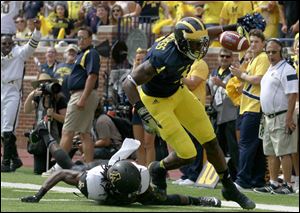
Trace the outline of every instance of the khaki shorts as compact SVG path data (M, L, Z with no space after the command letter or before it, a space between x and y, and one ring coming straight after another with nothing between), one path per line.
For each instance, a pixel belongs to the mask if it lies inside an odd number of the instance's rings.
M268 156L271 155L281 156L289 154L296 153L297 151L297 133L296 129L292 134L287 134L285 131L285 123L286 113L283 113L273 118L269 118L266 116L263 117L265 118L264 125L264 135L263 144L264 154ZM298 121L296 120L297 118L296 113L294 113L294 118L293 116L294 121Z
M63 130L69 131L73 131L83 133L87 133L91 131L93 119L94 119L94 114L98 104L99 98L96 90L93 90L87 100L85 105L84 110L78 110L78 109L76 105L77 102L80 98L83 92L84 91L75 92L77 93L72 94L68 103L67 110L63 127Z

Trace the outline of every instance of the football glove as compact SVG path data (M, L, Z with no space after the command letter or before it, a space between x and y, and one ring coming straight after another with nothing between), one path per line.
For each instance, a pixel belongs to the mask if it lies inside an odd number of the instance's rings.
M33 196L22 197L21 200L22 202L26 202L35 203L39 202L40 199L36 196L35 195Z
M264 31L266 26L266 22L262 15L259 13L254 13L252 14L247 14L244 16L240 18L238 18L237 22L239 26L241 26L248 32L253 29L259 29L263 31Z
M158 127L161 128L161 125L158 123L156 121L151 115L148 111L147 109L141 101L138 101L134 106L142 121L144 129L148 132L148 133L153 134L159 135L159 132Z

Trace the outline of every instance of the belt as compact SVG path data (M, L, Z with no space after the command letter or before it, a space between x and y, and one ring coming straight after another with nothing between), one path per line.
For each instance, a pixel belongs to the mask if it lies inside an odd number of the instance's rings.
M277 116L286 112L288 111L286 110L282 110L284 111L280 111L275 113L269 114L264 114L269 118L273 118Z
M70 90L70 93L71 95L78 92L83 91L83 89L81 90Z

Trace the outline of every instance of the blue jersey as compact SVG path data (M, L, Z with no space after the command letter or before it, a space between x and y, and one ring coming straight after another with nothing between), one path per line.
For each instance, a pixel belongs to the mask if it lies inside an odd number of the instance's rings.
M168 97L175 93L182 84L182 78L186 77L187 74L190 70L190 68L194 61L190 59L178 50L175 41L174 35L173 33L168 36L158 39L153 45L144 60L149 60L150 64L155 68L158 74L155 76L148 82L142 85L143 92L148 96L159 97Z
M90 47L78 53L76 60L71 73L68 78L68 88L70 91L73 90L82 90L85 88L85 84L89 74L94 74L99 75L100 65L100 57L98 53L94 48ZM98 89L98 78L97 80L94 89Z

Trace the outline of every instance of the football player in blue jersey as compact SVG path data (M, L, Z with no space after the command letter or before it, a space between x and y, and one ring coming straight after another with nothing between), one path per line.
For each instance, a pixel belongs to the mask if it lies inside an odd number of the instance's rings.
M177 22L173 33L158 39L153 45L145 58L143 63L133 70L127 77L123 83L123 88L130 102L135 108L142 119L145 130L149 132L158 134L175 150L162 160L153 162L149 165L149 169L151 177L151 183L161 200L166 199L166 174L168 170L176 169L184 165L189 164L195 159L196 154L196 150L190 138L184 129L187 129L200 142L206 151L209 162L213 165L217 172L223 185L222 194L225 199L235 201L244 209L254 209L256 204L243 194L239 192L230 177L223 153L219 145L213 128L203 106L200 102L181 81L187 75L193 62L204 57L207 53L210 41L215 38L224 31L233 30L245 31L259 25L251 21L254 20L259 24L262 20L250 19L248 14L245 19L239 19L238 24L223 26L219 26L206 29L204 25L199 19L192 17L186 17ZM142 84L142 89L139 93L136 87Z

